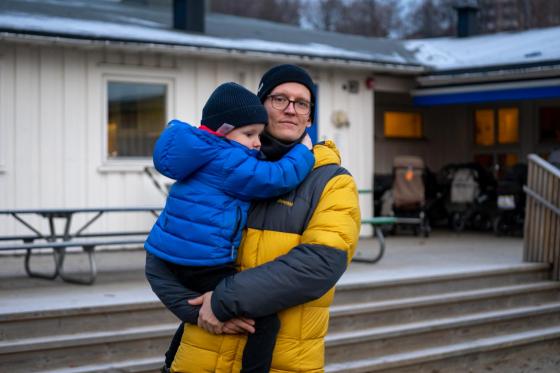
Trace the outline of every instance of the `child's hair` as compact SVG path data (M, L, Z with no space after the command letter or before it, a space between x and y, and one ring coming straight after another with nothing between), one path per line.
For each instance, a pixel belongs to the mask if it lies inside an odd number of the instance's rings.
M216 88L207 101L203 109L202 114L201 124L213 131L217 132L224 135L231 130L252 124L268 124L268 113L258 97L247 89L237 83L229 82L220 85Z

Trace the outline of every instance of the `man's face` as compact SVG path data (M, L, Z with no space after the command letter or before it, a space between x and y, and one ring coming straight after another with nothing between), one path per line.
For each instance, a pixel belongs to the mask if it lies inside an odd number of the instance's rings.
M269 116L269 123L266 129L268 133L277 139L290 142L299 139L303 134L306 128L311 126L310 113L304 114L297 114L305 111L301 109L311 101L311 94L307 87L299 83L289 82L276 86L269 94L264 104ZM290 101L283 111L273 107L273 100L281 102L285 98ZM309 110L314 110L311 106Z

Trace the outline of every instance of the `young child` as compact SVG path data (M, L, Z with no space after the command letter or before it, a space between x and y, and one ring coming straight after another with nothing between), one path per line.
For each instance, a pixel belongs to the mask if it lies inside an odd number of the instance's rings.
M299 144L277 162L270 162L258 159L260 144L259 136L268 122L268 114L258 97L237 83L225 83L216 88L203 108L201 126L197 128L176 120L171 121L156 143L153 156L156 169L164 175L177 181L170 190L165 207L152 229L145 243L147 253L161 259L173 274L188 288L202 294L213 290L221 280L236 273L234 263L251 200L271 198L288 192L298 186L312 169L314 162L310 138L306 138L307 145ZM255 319L255 334L249 334L242 361L242 372L269 372L274 346L280 325L277 314ZM193 314L198 315L198 307L193 307ZM153 288L152 279L148 278Z

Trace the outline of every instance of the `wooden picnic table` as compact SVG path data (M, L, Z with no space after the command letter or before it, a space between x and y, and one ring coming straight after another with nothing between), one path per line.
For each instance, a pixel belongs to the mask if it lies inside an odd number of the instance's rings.
M58 277L68 282L84 284L90 284L95 281L96 273L96 267L94 257L95 246L111 246L143 243L148 231L136 232L127 231L118 232L83 233L84 231L103 215L109 213L125 213L148 212L157 217L162 208L158 206L145 206L123 207L116 207L59 208L15 209L8 209L0 210L0 215L9 215L34 233L28 235L0 236L0 241L12 241L11 243L0 245L0 251L15 250L26 250L25 263L25 270L28 276L52 280ZM88 254L89 266L89 275L85 278L81 278L70 276L64 272L64 262L66 251L70 247L81 247ZM53 253L54 269L52 273L37 272L32 270L30 262L33 250L51 248ZM43 232L27 220L25 215L36 215L48 220L49 232ZM93 214L90 218L76 230L72 230L72 218L78 214ZM56 233L55 219L64 219L63 233ZM41 239L41 243L34 242Z

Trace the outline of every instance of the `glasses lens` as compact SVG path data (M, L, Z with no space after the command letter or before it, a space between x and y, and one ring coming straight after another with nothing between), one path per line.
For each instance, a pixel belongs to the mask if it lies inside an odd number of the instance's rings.
M308 102L304 101L296 101L294 104L296 113L303 115L308 114L310 110L310 105Z
M288 107L290 103L293 103L295 112L300 115L306 115L310 113L310 109L311 105L309 102L302 100L293 101L288 99L286 96L280 95L272 95L268 97L270 97L272 105L272 107L278 110L284 110Z

